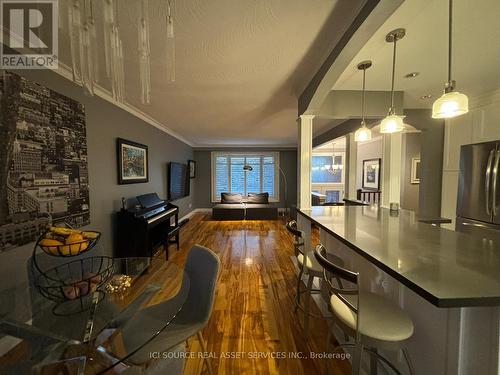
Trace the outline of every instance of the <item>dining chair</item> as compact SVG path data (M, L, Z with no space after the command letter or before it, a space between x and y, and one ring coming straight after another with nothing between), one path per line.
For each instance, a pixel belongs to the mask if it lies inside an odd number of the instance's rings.
M202 334L202 330L207 324L212 312L214 301L216 284L220 267L220 261L217 255L209 249L196 244L189 252L185 267L185 277L189 278L189 291L188 296L181 309L171 323L152 340L129 358L127 362L136 365L146 364L150 359L150 352L166 350L183 342L196 335L200 343L203 352L207 352L205 340ZM148 322L154 323L161 308L169 309L168 300L136 313L135 317L125 324L122 329L122 335L125 346L131 348L140 346L139 342L142 338L143 332L147 330ZM213 368L209 357L204 359L207 366L209 374L213 375Z

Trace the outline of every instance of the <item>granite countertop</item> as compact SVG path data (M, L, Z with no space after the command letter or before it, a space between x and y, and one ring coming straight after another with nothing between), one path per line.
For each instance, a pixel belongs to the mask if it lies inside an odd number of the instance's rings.
M323 207L319 206L306 210L298 210L298 212L332 235L372 263L433 304L439 307L500 306L500 244L477 236L456 232L417 221L418 217L411 211L402 210L395 216L387 209L374 206L333 206Z

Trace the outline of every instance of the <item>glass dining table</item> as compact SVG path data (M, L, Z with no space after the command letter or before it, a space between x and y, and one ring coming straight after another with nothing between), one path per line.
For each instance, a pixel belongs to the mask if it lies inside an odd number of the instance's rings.
M112 258L108 279L96 290L90 290L85 297L70 299L62 304L48 298L30 276L28 282L0 293L0 302L9 300L8 307L0 306L0 374L38 374L42 375L63 374L93 375L123 373L138 365L129 359L143 350L152 349L164 352L171 350L180 344L174 341L166 347L155 347L155 338L168 333L167 329L185 306L190 287L189 278L182 268L171 262L155 258Z

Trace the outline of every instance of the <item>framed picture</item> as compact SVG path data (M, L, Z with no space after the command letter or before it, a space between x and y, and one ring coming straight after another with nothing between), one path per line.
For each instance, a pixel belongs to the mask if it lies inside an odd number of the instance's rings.
M373 159L363 160L363 172L362 185L363 189L372 190L380 190L380 174L381 158L376 158L378 159Z
M412 158L411 168L411 172L410 183L413 184L419 184L420 182L420 158L418 157L414 158Z
M192 160L188 160L189 176L190 180L191 179L195 178L196 174L196 161Z
M118 184L143 183L149 181L148 164L148 147L144 145L124 139L118 138L117 143L118 178Z

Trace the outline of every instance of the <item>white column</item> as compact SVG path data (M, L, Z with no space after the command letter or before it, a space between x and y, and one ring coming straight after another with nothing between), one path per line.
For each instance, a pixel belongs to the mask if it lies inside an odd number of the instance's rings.
M312 150L312 139L313 121L314 115L301 115L298 119L298 196L298 208L305 209L311 209L311 172Z
M381 206L388 208L391 203L400 203L401 195L401 174L402 152L402 140L403 134L401 133L387 134L383 135L383 153L382 162L381 181L382 199Z
M352 199L357 199L356 187L357 171L357 143L354 139L354 133L350 133L346 135L346 151L347 161L346 166L348 174L346 180L346 190L345 188L347 198Z

